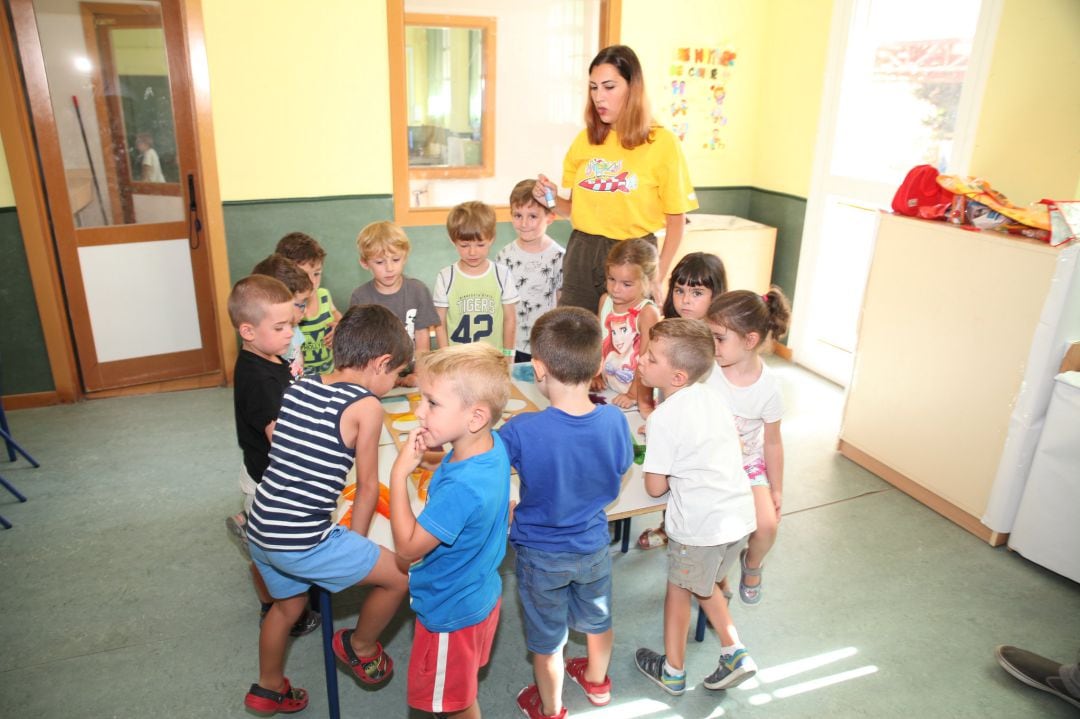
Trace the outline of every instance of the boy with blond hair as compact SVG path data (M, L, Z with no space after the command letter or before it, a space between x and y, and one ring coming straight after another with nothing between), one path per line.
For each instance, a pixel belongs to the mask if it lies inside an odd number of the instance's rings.
M414 562L409 574L410 603L417 616L409 670L407 697L409 707L439 715L467 718L481 717L477 697L479 669L488 663L500 612L502 584L498 568L505 554L509 510L510 466L503 442L492 429L509 397L510 383L507 365L498 349L481 343L443 348L420 357L417 361L421 399L415 413L421 425L410 432L390 473L390 520L396 550L403 559ZM418 517L412 512L407 490L408 475L420 464L427 448L439 448L446 444L452 445L430 480L426 505Z
M639 361L638 374L645 386L659 389L665 399L648 418L646 426L647 448L643 468L646 491L655 498L670 492L667 509L668 559L667 591L664 608L664 655L642 647L636 652L637 669L666 692L678 696L686 691L685 655L693 594L721 639L719 666L702 682L707 690L723 690L736 686L756 673L756 666L739 639L723 593L716 587L736 561L756 523L753 496L743 468L738 434L733 419L717 389L699 381L714 365L713 337L707 325L695 319L664 319L650 329L650 343Z
M257 491L247 527L251 555L276 601L262 624L259 642L259 680L249 688L244 705L258 713L297 712L307 706L307 692L293 687L284 673L288 630L303 610L309 589L315 584L332 593L361 583L370 587L354 629L340 629L333 637L333 652L363 684L376 685L388 680L394 665L377 640L408 591L407 577L395 554L366 538L378 496L378 443L384 420L380 397L392 388L398 373L412 353L411 341L391 312L377 305L351 307L337 327L334 340L336 368L329 375L301 378L286 391L271 442L270 462ZM348 473L355 465L357 490L350 527L337 525L331 520Z
M477 200L458 204L451 210L447 219L448 234L460 257L459 261L443 269L436 278L433 301L450 344L486 343L498 349L512 362L514 355L516 319L513 305L518 302L518 292L507 266L489 260L488 256L495 234L495 213L491 207Z
M511 272L520 296L517 306L515 351L515 362L528 362L530 358L530 334L532 326L540 316L556 306L562 288L562 265L564 249L547 235L547 230L555 216L551 209L537 201L534 195L535 180L529 179L517 183L510 195L511 222L518 237L497 253L496 262L506 265Z
M562 649L571 628L586 635L587 656L568 659L564 668L593 705L602 706L611 701L611 682L607 672L613 641L611 610L611 563L605 507L618 497L622 477L634 459L629 425L622 411L611 405L594 405L589 398L589 386L601 363L602 330L595 315L580 308L564 307L548 311L538 319L531 332L532 361L538 389L552 404L542 411L515 415L500 430L512 464L520 474L520 500L515 510L509 538L516 551L516 570L528 648L533 654L535 683L518 694L517 705L529 719L565 718L568 713L561 700L563 677Z
M405 275L404 270L411 248L407 235L397 224L387 221L378 221L365 226L356 237L360 266L372 273L373 279L355 289L350 298L350 306L358 304L380 304L391 310L402 322L408 334L413 337L416 354L423 354L431 349L430 332L433 327L436 332L437 346L441 347L447 344L445 331L436 312L429 289L423 282Z
M303 232L292 232L281 238L274 251L285 256L297 264L299 268L307 274L313 286L312 295L305 305L298 325L303 337L304 375L315 376L329 373L334 367L332 343L335 326L342 316L335 306L330 292L321 285L326 252L316 240Z

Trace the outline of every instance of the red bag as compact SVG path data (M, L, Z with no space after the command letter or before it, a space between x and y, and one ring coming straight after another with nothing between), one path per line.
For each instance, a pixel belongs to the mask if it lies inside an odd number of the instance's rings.
M937 184L938 170L927 163L910 169L891 202L894 213L926 219L940 219L944 217L955 194Z

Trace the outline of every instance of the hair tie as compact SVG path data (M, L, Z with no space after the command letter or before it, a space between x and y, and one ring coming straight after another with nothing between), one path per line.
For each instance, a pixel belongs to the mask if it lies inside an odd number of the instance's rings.
M767 306L769 302L769 296L768 294L764 294L760 296L762 300Z

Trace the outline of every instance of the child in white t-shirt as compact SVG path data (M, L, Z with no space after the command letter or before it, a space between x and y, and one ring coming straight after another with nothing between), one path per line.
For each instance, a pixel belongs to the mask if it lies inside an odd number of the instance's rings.
M783 480L783 449L780 426L783 409L783 401L778 380L761 360L760 353L770 337L779 337L786 333L790 315L790 305L781 290L774 286L765 296L741 289L721 294L710 306L706 317L715 341L716 367L709 376L708 383L721 393L733 415L742 445L743 464L753 492L757 526L740 558L741 573L739 593L743 603L756 604L762 599L761 578L764 557L775 542L781 513Z
M686 690L685 656L691 609L690 595L694 595L720 637L721 651L717 669L702 682L707 689L721 690L735 686L756 673L756 666L739 639L724 596L716 586L734 563L755 525L753 497L745 477L735 425L716 389L698 381L713 365L713 340L709 328L700 320L664 319L650 329L648 347L639 359L638 376L645 385L660 390L666 398L647 419L647 449L643 466L645 489L654 497L669 493L666 524L669 558L664 617L664 655L642 647L635 653L638 670L667 692L678 696Z
M546 312L556 307L562 287L562 263L565 249L547 235L547 229L555 218L553 211L536 200L533 193L537 181L529 179L517 183L510 194L511 222L518 237L497 253L496 263L504 265L510 270L518 291L515 350L515 363L529 362L531 358L530 333L535 322Z

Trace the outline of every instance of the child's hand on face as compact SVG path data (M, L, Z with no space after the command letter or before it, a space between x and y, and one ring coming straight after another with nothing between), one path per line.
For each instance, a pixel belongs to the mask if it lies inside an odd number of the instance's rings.
M410 431L407 438L400 449L391 471L393 476L406 476L414 471L420 464L427 449L426 443L422 437L423 429L418 427Z

